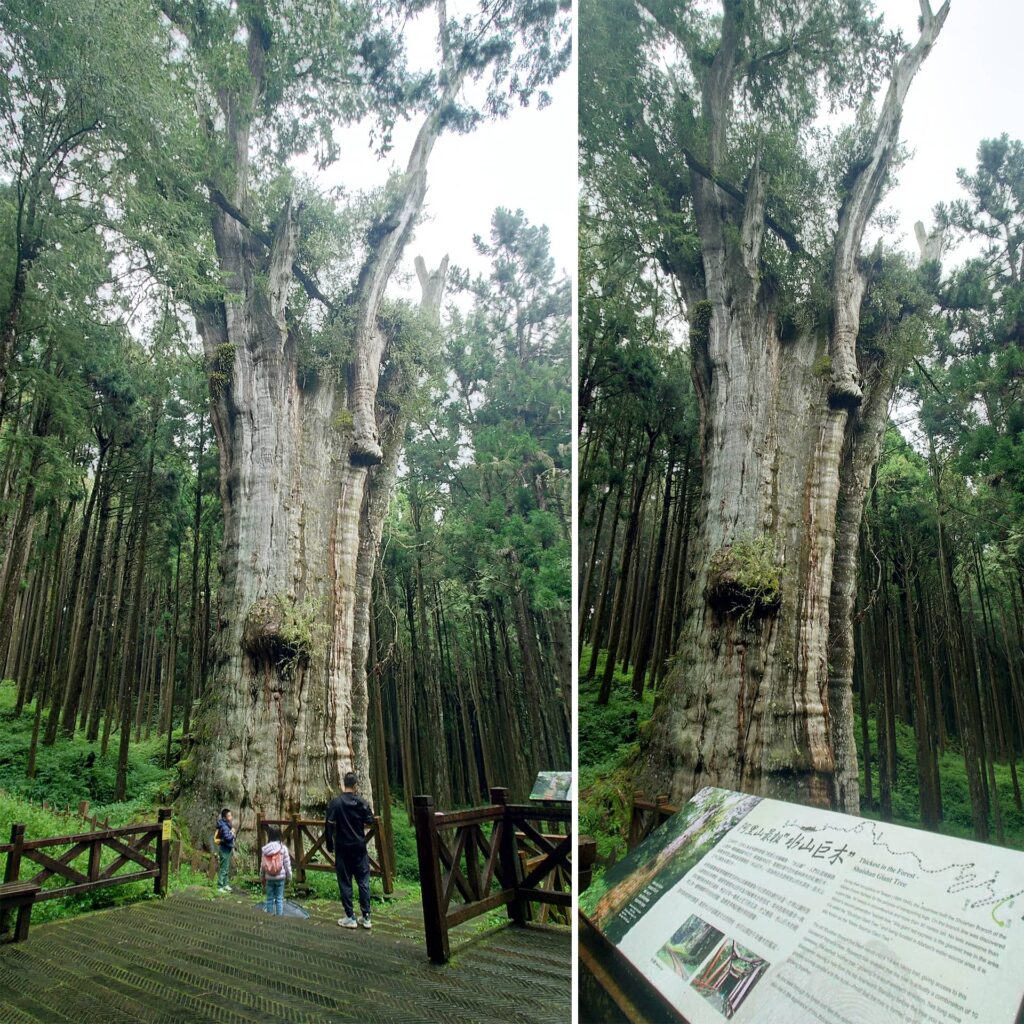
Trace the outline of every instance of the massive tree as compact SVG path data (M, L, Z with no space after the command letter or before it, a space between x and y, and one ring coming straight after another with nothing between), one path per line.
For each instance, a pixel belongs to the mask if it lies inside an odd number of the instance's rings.
M438 4L246 1L224 6L199 0L162 0L161 9L174 29L180 74L192 79L207 150L204 192L219 289L187 292L206 353L224 513L223 586L214 679L196 729L195 775L185 801L196 824L223 802L236 806L243 831L253 827L256 811L273 814L317 806L352 767L368 779L365 659L372 558L401 431L392 429L399 395L378 393L381 376L416 377L404 371L429 329L414 308L385 300L386 288L410 238L425 197L427 164L442 131L468 131L483 118L504 115L512 101L526 103L566 65L566 3L507 0L455 17ZM287 170L287 160L308 153L323 165L339 159L338 128L363 122L379 150L387 150L395 121L411 116L421 121L406 167L377 192L341 208ZM423 73L407 68L402 33L436 11L437 67ZM439 278L425 275L427 306L440 302Z
M856 811L858 803L848 664L830 661L830 647L848 640L857 537L864 495L893 386L893 363L882 346L858 346L862 304L874 262L861 253L865 232L888 180L897 152L901 109L910 84L941 30L949 4L935 12L922 0L919 38L912 46L884 30L869 1L831 2L724 0L717 13L655 0L592 7L582 15L581 112L586 135L603 140L603 151L583 152L600 187L598 202L621 205L642 229L688 310L694 381L701 412L702 491L679 651L661 691L642 754L644 786L683 799L701 785L716 784ZM846 125L822 146L821 114L847 112Z

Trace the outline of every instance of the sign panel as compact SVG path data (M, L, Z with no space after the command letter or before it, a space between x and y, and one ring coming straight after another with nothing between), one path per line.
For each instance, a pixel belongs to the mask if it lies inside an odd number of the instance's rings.
M169 841L172 837L172 819L165 819L162 824L162 835L161 837L163 841Z
M583 915L690 1024L721 1024L724 1018L742 1024L963 1024L1015 1024L1024 992L1024 853L714 788L706 788L579 897Z
M529 796L529 800L565 802L571 800L572 773L567 771L540 771L537 776L532 790Z

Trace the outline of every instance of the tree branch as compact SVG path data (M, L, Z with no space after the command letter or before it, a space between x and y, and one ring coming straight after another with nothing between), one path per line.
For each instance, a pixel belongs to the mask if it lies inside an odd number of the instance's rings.
M273 236L268 232L254 227L244 213L236 208L219 189L208 187L210 200L226 214L246 228L253 237L269 250L273 243ZM336 304L326 297L312 278L297 262L293 262L292 271L295 277L301 284L309 297L321 303L332 313L337 311Z
M715 173L698 159L687 149L681 148L680 152L689 168L715 185L738 202L742 206L746 206L747 194L737 187ZM765 211L765 223L786 245L792 254L801 254L805 251L794 232Z

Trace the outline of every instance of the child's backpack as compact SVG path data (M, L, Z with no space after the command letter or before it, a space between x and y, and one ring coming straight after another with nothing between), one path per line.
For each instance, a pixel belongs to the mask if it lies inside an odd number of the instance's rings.
M284 871L283 849L279 844L277 849L270 852L263 851L261 861L261 873L267 877L276 877L282 875Z

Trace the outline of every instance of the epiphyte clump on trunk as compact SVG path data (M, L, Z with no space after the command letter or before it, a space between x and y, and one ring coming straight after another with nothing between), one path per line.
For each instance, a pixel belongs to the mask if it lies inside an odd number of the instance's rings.
M257 599L250 608L245 618L241 645L251 656L275 665L288 666L299 660L307 661L325 650L327 626L321 613L321 602L316 600L297 602L289 596L273 595Z
M738 539L721 547L711 558L705 592L708 603L722 616L734 616L745 619L771 614L777 611L781 603L781 567L775 562L771 538L763 537L758 539Z

